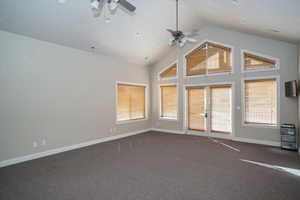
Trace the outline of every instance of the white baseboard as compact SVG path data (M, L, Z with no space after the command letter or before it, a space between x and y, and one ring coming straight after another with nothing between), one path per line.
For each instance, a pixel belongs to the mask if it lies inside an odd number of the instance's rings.
M85 147L96 144L114 140L126 137L131 136L150 131L151 129L144 129L146 130L137 131L129 133L112 136L98 139L96 140L85 142L78 144L73 145L55 149L50 150L43 152L32 154L15 158L7 160L1 161L0 164L0 168L12 165L23 162L40 158L56 154L68 151Z
M280 147L280 142L269 141L263 140L252 139L237 137L233 137L232 140L235 141L241 142L248 143L258 144L271 146Z
M249 143L265 145L271 146L280 147L280 142L269 141L263 140L251 139L238 137L232 136L226 136L222 137L221 135L209 135L212 137L223 139L227 139L229 140L242 142ZM171 130L165 129L161 129L153 128L150 130L155 131L168 133L181 134L185 134L185 131ZM196 133L192 131L190 131L186 133L190 135L203 136L209 136L208 134Z
M8 166L27 161L36 159L52 155L68 151L85 147L96 144L114 140L126 137L131 136L150 131L155 131L167 133L180 134L185 134L185 131L175 130L162 129L154 128L150 128L152 129L147 129L119 135L102 138L95 140L73 145L55 149L50 150L43 152L28 155L2 161L0 161L0 168ZM230 140L248 143L250 143L266 145L279 147L281 143L277 142L260 140L244 138L236 137L231 137L233 138L228 138ZM299 150L299 156L300 154L300 148Z
M161 129L155 128L150 129L153 131L168 133L179 134L185 134L185 132L183 131L175 130Z

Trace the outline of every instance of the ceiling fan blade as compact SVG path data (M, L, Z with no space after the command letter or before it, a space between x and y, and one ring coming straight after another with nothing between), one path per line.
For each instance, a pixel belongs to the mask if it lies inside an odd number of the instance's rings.
M182 33L186 36L192 36L194 34L191 32L184 32Z
M193 38L187 37L185 37L185 39L186 41L194 43L198 41L197 40Z
M189 32L184 32L183 34L186 36L190 36L191 37L199 35L199 30L193 29L195 30L193 30Z
M170 29L165 29L172 34L172 35L176 33L177 32Z
M118 3L131 12L134 12L136 9L137 8L126 0L119 0Z

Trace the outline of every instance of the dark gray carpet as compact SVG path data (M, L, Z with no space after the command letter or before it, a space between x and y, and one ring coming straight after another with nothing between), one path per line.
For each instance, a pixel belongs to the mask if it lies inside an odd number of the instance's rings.
M115 200L229 200L293 200L300 199L300 177L284 172L243 162L239 159L244 159L291 168L300 169L300 159L295 152L282 151L278 148L228 141L224 140L223 142L241 150L241 152L234 151L205 137L169 134L154 132L147 133L64 153L0 169L0 200Z

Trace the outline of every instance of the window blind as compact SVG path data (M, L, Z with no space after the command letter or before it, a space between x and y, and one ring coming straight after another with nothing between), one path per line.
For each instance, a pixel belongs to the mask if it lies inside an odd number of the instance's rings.
M188 97L188 129L193 130L198 130L202 131L206 129L206 122L205 113L206 109L205 102L205 92L204 88L189 88L187 89Z
M213 132L230 133L232 129L231 108L231 86L219 86L215 87L211 87L211 128Z
M118 97L117 116L117 120L120 121L129 120L144 119L145 117L145 86L141 86L122 84L118 84L117 99Z
M225 72L230 72L231 70L231 49L220 45L214 44L210 42L206 42L186 56L187 70L187 75L189 76L196 75L209 74Z
M270 59L259 56L254 55L249 53L244 53L244 61L245 67L244 65L245 70L250 70L260 68L275 68L276 62L275 60Z
M164 118L177 119L177 88L174 84L174 86L161 86L161 117Z
M176 77L177 75L177 64L175 64L173 65L169 68L164 71L160 74L160 78L169 78Z
M246 80L245 83L245 123L250 124L261 124L276 125L277 119L277 87L276 80Z

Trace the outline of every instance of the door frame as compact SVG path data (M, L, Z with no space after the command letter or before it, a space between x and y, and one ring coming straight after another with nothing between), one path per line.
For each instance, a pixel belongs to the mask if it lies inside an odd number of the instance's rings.
M185 84L184 87L184 98L183 102L184 114L184 122L183 126L186 134L195 135L205 136L209 136L219 138L231 139L235 137L235 88L235 83L233 82L218 82L214 83L210 83L190 84ZM193 87L197 88L198 87L204 87L219 86L223 86L226 85L230 85L231 87L231 105L232 123L232 132L229 134L225 134L221 133L211 132L209 127L206 132L201 131L189 130L188 127L188 107L187 103L188 101L187 88ZM210 123L210 119L209 121L209 118L207 123ZM210 104L209 102L209 106L211 106Z

